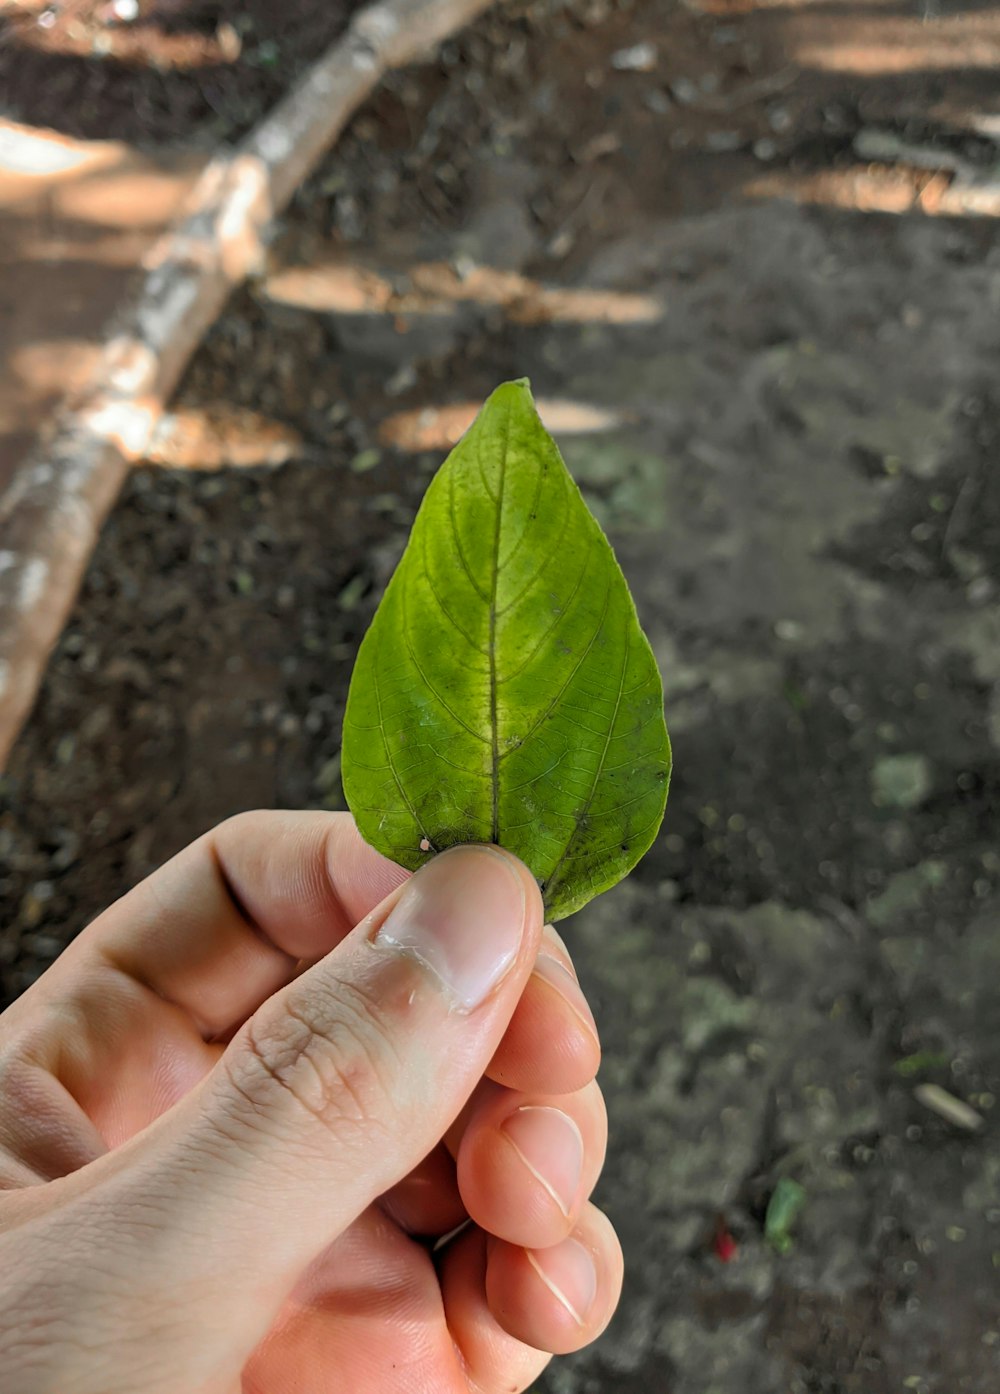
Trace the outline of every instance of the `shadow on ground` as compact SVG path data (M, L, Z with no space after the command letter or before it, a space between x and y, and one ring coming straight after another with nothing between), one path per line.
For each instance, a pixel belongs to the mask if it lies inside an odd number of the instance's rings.
M993 1394L1000 1352L1000 1027L995 988L1000 966L1000 508L996 480L1000 261L995 218L957 215L969 189L989 193L997 162L991 106L1000 31L995 7L942 11L941 25L893 6L719 7L719 15L651 4L625 11L594 4L528 7L485 19L432 66L393 77L295 203L268 276L236 297L189 371L154 465L137 470L106 531L5 785L0 847L13 922L0 942L6 992L20 991L92 913L217 818L255 804L337 806L339 725L353 654L430 475L470 403L504 377L529 373L538 395L558 407L565 458L611 532L663 670L677 768L663 836L634 876L567 926L602 1028L613 1145L599 1197L623 1232L629 1273L620 1316L597 1348L555 1365L539 1386L550 1394L897 1394ZM767 1208L782 1180L798 1182L805 1198L788 1246L767 1240ZM874 206L817 202L814 171L866 178ZM274 468L258 469L247 421L267 426ZM973 1109L973 1128L941 1115L940 1093ZM859 136L892 135L883 160L861 158ZM778 173L788 198L755 196L761 177Z
M52 128L81 140L122 140L146 150L175 146L213 150L220 141L236 139L247 131L342 30L356 7L353 1L316 5L307 0L241 0L215 0L144 0L133 5L80 0L49 6L42 0L14 0L0 19L0 87L4 114L31 125Z

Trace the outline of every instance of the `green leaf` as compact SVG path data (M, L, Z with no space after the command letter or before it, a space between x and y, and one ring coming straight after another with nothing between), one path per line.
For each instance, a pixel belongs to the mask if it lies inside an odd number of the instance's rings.
M361 646L349 693L343 735L343 783L348 803L367 842L412 870L438 850L463 842L497 842L523 859L539 881L549 918L563 918L627 874L652 843L663 816L671 764L658 669L615 556L538 417L525 379L499 386L430 484L402 558Z
M785 1254L791 1250L793 1243L792 1233L797 1220L806 1202L806 1193L803 1187L791 1178L782 1177L778 1181L768 1203L765 1218L765 1239L778 1253Z
M924 1050L895 1061L893 1067L896 1072L904 1077L910 1077L927 1074L935 1070L946 1068L951 1062L951 1055L947 1052Z

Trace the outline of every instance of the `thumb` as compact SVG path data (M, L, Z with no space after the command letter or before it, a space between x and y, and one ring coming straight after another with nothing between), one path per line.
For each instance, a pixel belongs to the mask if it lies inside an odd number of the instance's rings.
M377 1197L408 1173L442 1137L479 1081L509 1021L536 956L543 912L537 884L524 865L498 848L468 845L438 855L369 915L333 952L267 1001L241 1029L204 1083L148 1133L144 1183L169 1202L172 1230L211 1237L190 1262L214 1265L219 1273L266 1260L269 1275L282 1285L296 1276Z

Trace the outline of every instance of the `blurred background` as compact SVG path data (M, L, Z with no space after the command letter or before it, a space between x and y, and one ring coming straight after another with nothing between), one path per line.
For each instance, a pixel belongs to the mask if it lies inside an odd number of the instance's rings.
M613 1144L599 1198L624 1236L628 1277L619 1317L597 1348L556 1363L538 1388L563 1394L994 1394L1000 1369L1000 6L976 0L511 0L381 83L278 221L265 266L236 291L202 343L107 522L36 702L0 781L0 987L11 1001L95 913L219 818L258 805L340 808L339 729L354 654L431 473L496 382L527 373L572 471L613 539L664 675L676 770L662 836L632 877L565 926L602 1029ZM351 18L342 1L6 0L0 25L0 507L67 392L92 369L107 325L213 152L249 132Z

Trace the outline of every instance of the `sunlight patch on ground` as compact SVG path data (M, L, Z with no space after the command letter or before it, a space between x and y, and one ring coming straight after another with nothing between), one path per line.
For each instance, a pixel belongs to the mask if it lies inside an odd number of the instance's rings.
M117 231L98 235L87 240L86 249L89 260L103 267L127 270L133 268L140 256L144 243L138 240L146 230L125 228ZM58 263L72 257L73 248L65 236L55 233L20 239L17 248L17 260L23 263Z
M54 131L29 127L7 120L0 120L0 170L7 174L45 178L80 171L107 163L113 158L114 142L82 142L70 139Z
M59 211L62 216L82 222L107 228L158 228L168 221L178 207L179 199L190 182L190 174L186 171L181 173L144 164L127 155L119 168L106 170L100 178L77 180L60 191Z
M268 298L277 303L320 312L359 315L445 315L457 305L470 304L502 308L512 322L534 324L559 322L617 324L654 323L662 317L663 305L653 296L595 288L549 287L518 273L474 265L461 272L448 263L420 263L395 279L363 267L340 262L318 266L285 268L267 279L264 289Z
M304 448L302 436L291 427L250 410L220 402L205 408L180 409L167 413L157 422L142 462L175 469L211 471L226 468L274 468L301 454Z
M168 221L205 161L198 153L178 152L156 158L134 150L123 142L111 140L76 140L52 130L28 127L12 121L0 120L0 212L30 219L30 236L24 237L24 252L30 259L40 259L36 244L40 238L59 236L59 221L67 220L105 228L158 228ZM7 253L14 238L4 228Z
M758 200L777 198L790 200L797 203L842 208L861 213L905 214L918 211L930 216L963 216L1000 217L1000 186L980 186L953 183L949 171L860 165L852 168L799 174L784 171L769 173L746 183L742 191L746 198Z
M797 10L829 6L829 0L686 0L687 6L697 12L717 16L732 16L745 15L761 10ZM848 2L841 5L843 21L851 19L851 10L893 6L897 0L866 0L862 3L853 3Z
M83 24L79 21L76 26L45 26L38 22L19 26L16 32L17 42L25 48L92 61L104 59L130 67L159 67L181 72L232 64L241 56L242 42L235 27L224 20L217 24L214 31L204 33L191 27L170 32L152 18L148 22ZM155 38L155 58L151 56L150 36Z
M844 15L802 15L789 22L786 42L789 59L795 64L829 72L847 72L870 76L946 70L1000 68L1000 9L972 15L927 19L892 16L856 17L845 32Z
M100 351L99 346L83 338L67 336L55 339L41 339L16 347L7 358L6 371L12 379L28 388L33 395L44 398L61 394L70 378L80 376L80 362L96 363Z
M380 443L405 451L417 453L426 451L451 449L472 423L482 404L476 401L395 413L384 422L378 432ZM612 430L621 424L621 418L615 413L590 404L566 399L541 399L535 402L542 420L549 432L558 435L581 435Z

